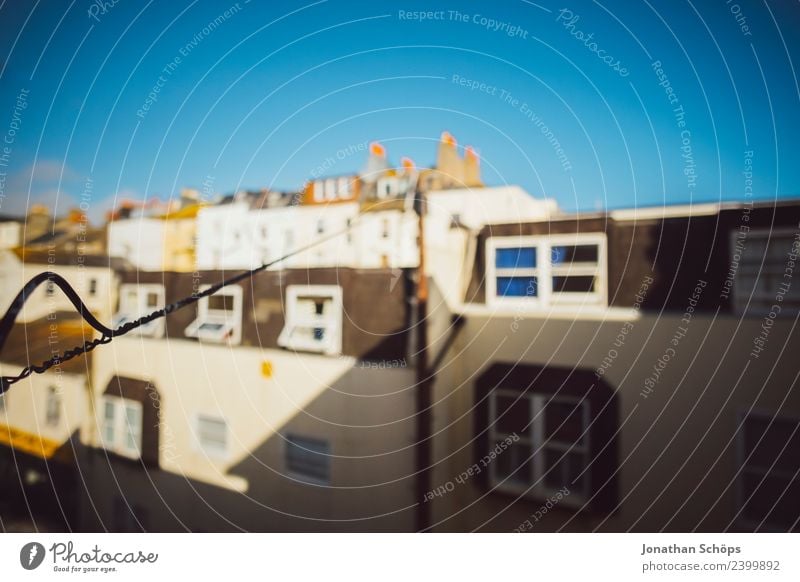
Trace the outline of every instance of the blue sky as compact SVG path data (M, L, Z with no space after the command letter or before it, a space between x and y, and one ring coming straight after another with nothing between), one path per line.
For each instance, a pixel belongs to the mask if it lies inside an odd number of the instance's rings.
M515 0L492 2L193 2L105 2L31 2L15 0L0 6L0 51L4 56L0 84L0 140L12 139L0 164L0 214L25 212L29 200L47 203L61 212L78 203L91 180L91 216L97 217L119 197L174 197L183 186L213 185L215 191L268 187L297 190L328 157L330 173L346 173L364 165L363 143L380 139L395 163L405 154L421 165L432 165L439 133L449 129L462 145L473 144L481 155L487 184L520 184L536 197L553 197L567 210L745 199L746 152L752 152L753 196L760 199L800 196L800 168L797 143L800 127L800 95L794 63L799 61L800 3L790 2L581 1L572 4ZM434 12L424 21L415 16L416 11Z

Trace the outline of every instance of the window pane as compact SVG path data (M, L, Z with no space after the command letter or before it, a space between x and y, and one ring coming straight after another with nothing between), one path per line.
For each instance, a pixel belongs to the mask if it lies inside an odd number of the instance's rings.
M553 293L590 293L595 291L595 276L556 276L552 278L553 284Z
M126 423L125 427L126 441L126 447L130 450L138 451L140 446L141 422L142 424L141 413L139 406L129 404L125 404L125 419Z
M495 264L496 268L518 268L523 269L536 267L536 247L525 247L523 248L499 248L495 250Z
M545 475L544 482L546 487L550 489L559 489L566 487L571 490L585 492L585 480L588 470L579 478L585 467L586 454L573 451L569 452L563 450L548 448L545 452Z
M598 263L599 249L598 245L591 244L585 245L565 245L552 247L551 252L551 260L554 265L570 265L573 263L590 263L594 264Z
M570 445L584 441L582 435L584 431L582 405L575 403L551 401L544 407L545 431L545 442L557 442Z
M234 299L233 295L213 295L208 298L208 310L233 311Z
M147 306L153 308L158 307L159 303L159 296L156 292L152 292L147 294Z
M787 478L771 476L765 476L755 473L744 473L742 477L742 492L743 498L746 502L742 513L744 518L755 526L764 521L763 529L777 529L781 531L789 531L792 526L800 517L800 481L792 481Z
M800 430L796 422L781 418L772 418L761 416L749 416L744 425L745 460L749 456L747 463L748 467L766 470L773 466L773 471L785 471L793 474L800 469Z
M314 481L328 483L330 479L330 447L327 441L288 435L286 445L286 465L288 470L297 476L306 477Z
M538 297L538 286L536 277L497 277L497 289L496 293L498 296L521 297Z
M207 451L217 453L227 451L227 441L228 431L226 422L223 419L205 416L200 416L198 419L198 439L202 448Z
M522 437L528 436L531 420L531 408L530 401L527 397L522 395L518 398L511 396L497 395L494 397L495 407L494 430L501 433L510 435L517 434Z
M494 475L497 480L507 480L507 482L523 485L529 485L532 481L532 450L529 444L513 443L506 450L501 452L492 462L494 465ZM493 448L500 443L492 443Z

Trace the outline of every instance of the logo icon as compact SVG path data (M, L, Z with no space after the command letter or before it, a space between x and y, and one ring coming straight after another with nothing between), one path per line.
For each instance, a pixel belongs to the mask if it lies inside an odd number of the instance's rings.
M23 568L27 570L33 570L40 566L45 557L45 549L42 544L35 542L30 542L23 546L20 552L20 562Z

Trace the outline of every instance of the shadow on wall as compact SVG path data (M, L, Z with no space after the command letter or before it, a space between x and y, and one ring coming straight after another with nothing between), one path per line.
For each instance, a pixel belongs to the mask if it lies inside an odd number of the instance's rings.
M242 478L247 484L246 492L241 493L96 450L86 451L87 487L82 493L82 531L245 531L268 532L297 531L412 531L414 511L414 371L409 368L381 369L357 362L355 367L332 383L323 393L297 413L282 427L257 427L270 436L226 472L226 476Z

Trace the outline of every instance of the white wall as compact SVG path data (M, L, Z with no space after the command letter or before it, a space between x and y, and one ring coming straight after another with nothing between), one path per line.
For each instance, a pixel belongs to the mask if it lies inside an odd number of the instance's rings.
M449 217L458 215L462 224L474 229L490 224L524 222L545 219L558 211L557 203L551 199L536 199L518 186L502 186L500 187L472 188L432 191L427 194L428 207L431 214L443 214Z
M0 251L0 313L4 313L20 290L32 278L43 271L52 271L64 277L75 290L92 313L105 325L110 325L117 296L116 277L109 267L68 266L44 263L22 263L13 251ZM42 318L55 311L74 311L74 307L61 290L56 287L52 295L47 295L47 284L42 284L34 292L17 319L18 322L32 321ZM95 294L90 293L92 279L95 281Z
M10 249L19 246L22 242L22 224L14 221L9 221L0 223L0 249Z
M133 218L125 220L114 221L108 224L108 256L124 258L140 269L150 271L156 271L162 269L164 264L165 244L165 220L150 218Z

